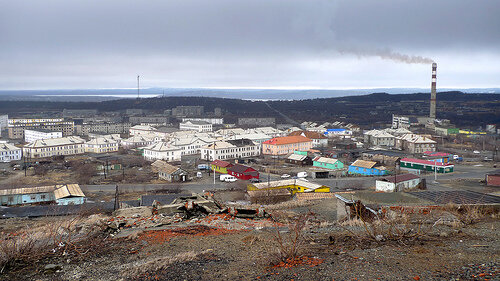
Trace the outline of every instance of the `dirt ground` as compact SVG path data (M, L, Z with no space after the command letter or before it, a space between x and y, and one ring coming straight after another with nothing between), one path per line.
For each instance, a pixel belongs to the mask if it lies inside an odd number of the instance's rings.
M0 280L500 280L500 252L499 233L500 221L497 216L486 216L478 222L470 225L435 225L428 223L422 226L422 236L395 240L378 240L367 238L363 224L341 224L336 222L333 199L299 204L279 204L272 212L281 223L274 223L269 218L259 219L235 219L228 215L219 215L185 221L167 226L142 228L134 225L148 225L147 220L156 221L157 217L128 219L129 228L124 228L118 235L105 232L90 241L84 241L77 245L78 252L69 250L59 255L50 255L28 264L21 262L0 274ZM304 219L305 214L312 216L301 232L303 236L298 248L298 258L280 263L279 245L286 245L297 223L287 224L285 220ZM2 221L3 233L20 231L22 227L53 223L54 218L33 219L11 219ZM55 265L57 270L45 270L47 264ZM108 222L118 218L107 217ZM284 243L278 242L281 235Z

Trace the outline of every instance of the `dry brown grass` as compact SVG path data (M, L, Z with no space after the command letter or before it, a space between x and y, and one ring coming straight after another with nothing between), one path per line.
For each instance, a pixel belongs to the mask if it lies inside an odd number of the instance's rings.
M196 260L212 251L212 249L208 249L200 252L191 251L180 253L176 255L172 256L167 256L146 260L142 260L138 262L131 264L127 264L123 265L123 269L122 276L126 278L134 278L146 273L151 272L156 272L165 269L174 264L180 263L184 263Z

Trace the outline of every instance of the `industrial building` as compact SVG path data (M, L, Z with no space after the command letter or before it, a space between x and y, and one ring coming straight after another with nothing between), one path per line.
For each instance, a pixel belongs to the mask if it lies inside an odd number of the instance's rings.
M376 180L376 191L391 192L398 192L419 187L421 187L423 182L421 178L416 175L412 174L401 174L403 175L398 175L381 178Z

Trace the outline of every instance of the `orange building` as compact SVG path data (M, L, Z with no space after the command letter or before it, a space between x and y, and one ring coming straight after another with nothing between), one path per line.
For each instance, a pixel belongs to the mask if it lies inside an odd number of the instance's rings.
M313 144L312 140L306 137L300 135L298 136L293 136L279 137L273 138L262 143L262 154L267 155L284 155L292 153L295 151L307 151L311 149Z

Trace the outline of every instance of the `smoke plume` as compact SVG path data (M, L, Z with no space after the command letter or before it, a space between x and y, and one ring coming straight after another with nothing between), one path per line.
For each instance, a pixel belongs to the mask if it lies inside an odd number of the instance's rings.
M385 60L391 60L397 62L411 64L430 64L435 61L426 57L411 55L404 54L393 51L389 49L375 49L371 50L349 49L339 49L339 54L351 54L355 55L359 58L364 57L378 57Z

